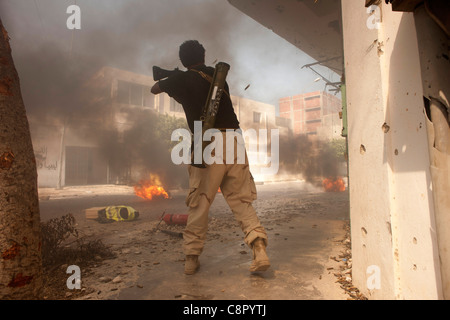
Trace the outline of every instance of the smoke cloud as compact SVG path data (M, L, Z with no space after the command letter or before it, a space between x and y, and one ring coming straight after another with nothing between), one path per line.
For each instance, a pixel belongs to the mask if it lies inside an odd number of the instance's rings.
M81 30L67 30L65 21L68 17L65 11L70 1L36 1L36 6L30 1L18 1L13 2L2 1L0 5L1 12L6 12L6 16L1 14L10 33L16 66L21 76L21 85L26 106L29 114L43 116L83 112L83 83L103 66L110 66L142 74L151 75L151 65L159 65L169 68L182 67L178 59L178 47L183 41L194 38L202 42L207 49L207 54L211 59L228 61L232 60L228 52L227 39L230 35L229 26L240 22L239 16L223 13L214 1L193 1L171 0L169 6L167 1L145 1L141 0L125 1L102 1L94 6L89 1L78 1L82 14ZM29 22L24 25L24 17Z
M124 133L125 145L117 133L109 127L98 125L98 120L108 114L111 102L108 98L92 100L93 96L109 96L98 94L110 88L93 88L86 85L86 81L102 67L109 66L151 76L151 66L156 65L166 68L182 67L178 57L178 46L187 39L198 39L206 49L206 64L211 65L216 61L225 61L231 65L228 80L232 94L272 104L277 106L279 98L299 93L303 90L323 90L322 84L314 84L315 75L299 69L303 64L310 63L311 59L285 41L241 13L224 0L95 0L79 0L75 2L81 9L81 30L69 30L66 26L67 14L65 9L75 1L39 0L0 0L1 18L10 35L14 60L20 77L23 97L29 117L47 123L54 121L69 123L72 127L83 124L96 123L87 127L85 134L98 142L106 156L115 155L112 165L119 167L132 159L147 163L150 170L159 171L166 183L173 183L180 174L168 160L167 145L156 139L157 121L136 113L128 115L136 120L134 128ZM317 160L317 155L307 140L293 139L281 143L280 153L288 169L293 172L302 171L306 176L316 174ZM120 156L115 150L120 147L124 150Z
M287 135L280 138L280 168L283 172L291 174L300 175L308 182L317 186L321 186L323 178L336 178L341 174L339 164L345 161L343 154L340 154L332 147L332 143L310 138L306 135Z
M106 122L98 121L110 114L111 102L106 88L87 85L87 81L105 65L142 74L151 75L151 66L158 65L168 68L182 67L178 57L178 47L184 40L197 39L207 48L207 55L217 60L230 61L229 48L225 43L230 35L228 26L239 23L240 17L220 10L224 8L213 1L192 0L152 1L99 1L93 5L91 1L78 1L81 11L81 30L67 30L66 25L66 9L72 1L21 1L13 2L1 1L2 18L6 20L14 52L15 63L20 75L23 96L29 118L45 123L63 123L74 131L82 129L85 138L98 143L105 158L110 159L109 164L113 171L120 172L131 163L146 166L148 170L158 174L165 185L175 185L182 175L179 167L175 168L171 163L167 137L160 139L157 116L133 110L128 110L128 120L134 123L134 127L120 134Z

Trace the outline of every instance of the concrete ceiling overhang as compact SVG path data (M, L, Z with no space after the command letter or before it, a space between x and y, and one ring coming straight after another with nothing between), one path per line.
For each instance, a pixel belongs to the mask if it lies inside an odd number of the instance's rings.
M271 30L310 56L317 61L326 61L322 65L328 67L337 73L342 75L343 64L342 60L343 50L342 24L341 13L341 0L228 0L229 3L253 19Z

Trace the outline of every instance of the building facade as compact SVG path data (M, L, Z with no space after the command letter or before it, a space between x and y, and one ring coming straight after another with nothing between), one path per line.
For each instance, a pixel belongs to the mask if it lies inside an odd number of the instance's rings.
M341 135L342 123L338 116L342 109L342 101L336 96L323 91L316 91L308 93L301 94L290 97L280 98L279 103L280 117L290 119L294 134L304 134L310 136L326 138L328 139L337 138Z

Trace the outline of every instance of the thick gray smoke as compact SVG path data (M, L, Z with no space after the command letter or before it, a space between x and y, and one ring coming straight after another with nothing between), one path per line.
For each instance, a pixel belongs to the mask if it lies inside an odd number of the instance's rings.
M0 11L10 34L14 58L21 80L22 93L29 117L35 121L50 124L54 121L65 124L73 130L83 130L85 137L97 142L113 170L125 167L132 162L148 165L149 171L159 174L164 184L175 186L181 175L180 168L175 168L171 162L167 142L170 136L160 139L156 116L129 110L129 120L134 122L134 127L121 135L109 125L99 125L99 119L105 118L110 114L111 102L109 98L108 88L91 87L86 85L88 79L105 65L142 74L151 75L151 67L156 64L166 68L182 67L178 59L178 47L184 40L197 39L206 46L208 59L230 61L226 40L229 34L228 26L238 23L236 17L222 11L223 6L212 1L190 0L171 0L170 5L165 0L101 1L94 6L91 1L77 1L82 10L81 30L67 30L66 25L66 8L72 2L48 1L19 1L14 4L5 0L0 3ZM26 16L30 16L27 25L22 24Z
M323 178L336 178L341 174L339 166L344 160L344 156L339 154L333 147L331 143L318 140L313 140L304 135L288 135L280 137L280 170L292 174L301 174L306 181L317 186L321 186Z
M196 38L206 46L209 63L218 59L226 61L232 60L228 52L227 39L230 35L229 26L238 23L235 17L221 10L224 4L219 5L214 1L186 0L171 0L169 6L167 1L159 0L145 1L141 0L127 1L101 1L93 7L92 1L78 1L81 10L81 30L68 30L66 26L66 8L72 1L35 1L18 1L14 6L12 1L2 0L0 4L0 11L5 24L10 33L15 63L20 75L23 94L28 112L33 115L46 116L80 112L85 113L82 102L85 95L82 87L86 80L102 67L109 66L151 76L151 65L158 65L168 68L182 67L178 59L178 47L183 41ZM30 19L25 26L24 21L29 14ZM95 108L89 108L91 112L95 112Z
M151 75L151 66L156 65L166 68L182 67L178 57L178 47L184 40L198 39L206 47L206 63L212 66L214 61L224 61L232 65L228 81L233 95L244 96L257 90L261 94L247 97L276 105L278 98L298 93L306 87L305 83L313 84L314 74L300 74L300 66L312 60L266 29L253 23L224 0L76 0L81 10L81 30L69 30L66 26L67 14L65 9L75 1L43 0L0 0L0 15L10 35L14 61L20 77L23 97L29 117L48 124L53 121L66 122L73 128L81 124L86 135L100 144L107 159L114 155L111 165L119 167L133 159L148 163L152 171L160 172L165 182L170 184L176 180L179 172L173 170L174 165L167 158L166 145L162 145L160 140L152 140L156 129L154 119L137 115L134 128L125 133L126 147L112 127L98 125L98 121L110 112L111 101L101 91L111 89L86 87L86 81L102 67L109 66L141 74ZM292 139L281 143L280 159L292 173L300 171L307 176L317 173L317 153L304 139ZM290 81L292 75L301 82ZM93 95L106 99L92 99ZM121 156L117 152L118 148L122 148ZM86 128L86 123L95 123ZM290 54L292 48L296 54ZM292 84L289 89L286 83Z

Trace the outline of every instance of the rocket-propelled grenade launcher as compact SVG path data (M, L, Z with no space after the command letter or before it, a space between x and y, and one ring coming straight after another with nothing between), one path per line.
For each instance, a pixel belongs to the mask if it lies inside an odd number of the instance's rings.
M202 122L202 138L207 130L214 128L217 114L222 96L225 91L226 78L231 65L223 62L219 62L216 66L213 78L211 82L209 93L200 119ZM201 139L202 162L200 163L194 161L195 145L194 146L194 151L192 154L192 158L191 165L202 168L206 167L203 157L203 152L208 144L208 142ZM194 144L197 142L194 140Z
M161 68L157 66L153 66L153 77L154 81L159 81L159 80L167 78L181 72L178 68L176 68L173 70L166 70Z

